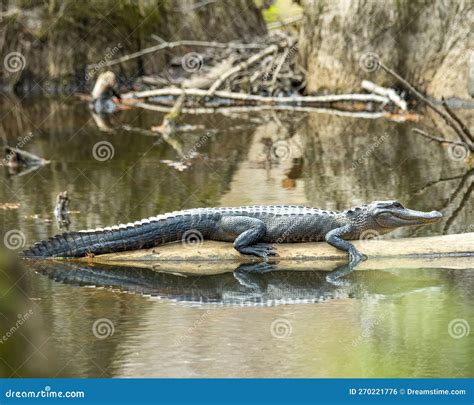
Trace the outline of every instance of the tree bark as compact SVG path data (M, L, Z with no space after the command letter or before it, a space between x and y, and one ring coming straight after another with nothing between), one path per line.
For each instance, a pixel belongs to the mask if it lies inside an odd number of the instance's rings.
M325 90L346 92L358 90L362 79L366 79L381 85L391 87L396 83L372 63L371 58L379 58L386 65L400 73L409 81L433 96L469 98L469 62L473 44L470 32L474 15L474 3L470 1L389 0L385 1L367 0L303 0L304 19L300 36L300 53L304 66L308 71L307 92Z

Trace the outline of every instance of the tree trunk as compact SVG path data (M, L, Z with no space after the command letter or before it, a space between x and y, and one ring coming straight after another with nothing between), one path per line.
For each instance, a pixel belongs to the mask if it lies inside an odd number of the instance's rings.
M443 96L465 98L470 97L469 88L473 79L470 75L470 57L473 45L470 33L474 16L474 5L473 1L389 0L385 1L367 0L303 0L304 20L300 38L300 54L308 73L308 82L307 91L311 93L327 89L333 92L344 92L360 90L361 80L367 79L382 85L394 86L394 80L379 70L373 60L379 58L385 64L394 69L415 85L435 97Z

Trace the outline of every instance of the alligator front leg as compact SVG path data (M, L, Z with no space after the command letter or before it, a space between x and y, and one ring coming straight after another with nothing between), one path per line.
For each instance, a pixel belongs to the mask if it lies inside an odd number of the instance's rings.
M218 225L223 234L236 236L233 245L237 251L243 254L252 255L266 259L277 254L271 245L262 243L259 243L266 234L266 226L263 221L256 218L243 216L235 216L231 217L226 217L222 218Z
M349 262L353 267L362 261L367 260L367 256L361 253L356 249L354 245L343 238L350 235L354 232L350 224L342 227L335 229L327 233L325 237L326 242L338 249L348 252L349 256Z

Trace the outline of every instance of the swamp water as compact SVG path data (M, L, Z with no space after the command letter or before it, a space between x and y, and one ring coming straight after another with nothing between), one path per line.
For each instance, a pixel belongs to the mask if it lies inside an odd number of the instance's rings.
M116 377L473 377L474 341L474 269L457 269L454 258L452 268L438 268L434 259L431 268L369 270L352 273L338 285L324 283L324 272L274 272L242 280L230 273L207 276L187 276L120 267L112 270L96 266L84 270L65 267L2 269L2 343L0 347L1 376ZM203 206L262 204L305 204L333 210L346 208L376 199L398 199L413 209L443 211L443 222L432 226L397 231L394 237L474 232L473 173L457 155L412 135L413 124L311 113L267 112L246 114L186 116L185 123L194 126L167 141L139 131L161 123L162 114L140 111L124 111L106 123L95 121L83 103L43 99L19 100L3 99L1 105L0 135L5 145L25 144L23 148L51 161L48 165L23 175L2 167L0 193L1 238L5 243L7 232L20 231L20 243L29 244L59 232L52 213L58 193L67 189L71 199L71 231L136 220L172 210Z

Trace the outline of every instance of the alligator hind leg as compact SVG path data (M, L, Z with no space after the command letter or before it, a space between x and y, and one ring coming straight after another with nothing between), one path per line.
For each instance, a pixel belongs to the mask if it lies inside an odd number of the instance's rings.
M278 255L271 244L258 243L262 240L266 233L266 226L263 221L256 218L243 216L223 217L218 225L223 235L233 235L235 239L233 244L235 249L240 253L260 257L266 259L270 256Z

